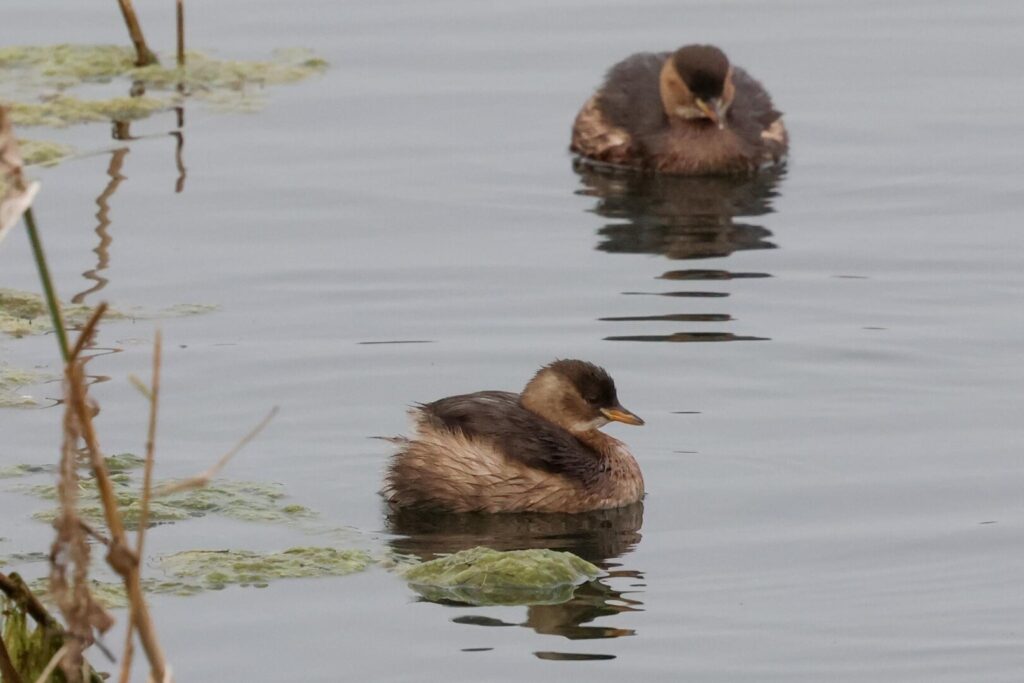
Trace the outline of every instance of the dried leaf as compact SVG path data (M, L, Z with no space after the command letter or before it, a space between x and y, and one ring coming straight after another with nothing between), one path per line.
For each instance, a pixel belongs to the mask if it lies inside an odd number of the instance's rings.
M22 173L23 161L14 135L6 108L0 107L0 242L6 234L18 221L31 204L40 187L38 181L26 184Z

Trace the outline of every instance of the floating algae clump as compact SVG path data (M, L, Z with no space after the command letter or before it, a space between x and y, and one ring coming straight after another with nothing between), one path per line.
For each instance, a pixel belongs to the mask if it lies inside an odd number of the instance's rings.
M266 587L270 581L285 578L309 578L346 575L363 571L374 562L369 554L362 550L345 550L326 547L298 547L275 553L263 553L241 550L200 550L179 552L161 558L160 566L173 579L164 580L148 577L141 580L145 593L189 596L212 590L219 590L231 585ZM104 606L110 608L125 608L129 606L123 582L89 579L89 588L94 597ZM30 583L31 591L45 602L50 602L48 578L44 577Z
M213 513L245 521L266 522L278 522L314 515L309 509L297 504L282 504L281 500L287 496L280 485L256 482L217 480L200 489L193 490L158 499L167 506L189 511L193 517Z
M540 549L510 551L502 552L483 547L477 547L407 568L402 573L413 589L430 601L452 601L480 605L560 604L572 598L576 586L601 574L600 569L571 553Z
M183 97L194 96L220 108L251 110L262 104L253 92L266 86L298 82L324 71L328 63L305 50L278 50L270 60L254 61L220 60L198 52L187 52L186 66L178 68L173 58L166 59L171 67L156 64L144 67L134 67L134 52L127 47L103 45L24 46L0 49L0 85L30 95L26 97L9 97L14 122L22 126L43 125L59 127L97 121L122 121L139 119L179 105ZM87 100L69 95L66 91L79 85L121 81L134 92L147 92L145 96ZM48 97L40 98L39 91L48 91Z
M167 90L177 88L181 83L190 91L232 90L237 92L251 85L260 86L284 84L297 82L324 71L327 67L327 62L305 50L279 50L274 52L272 60L262 61L218 60L199 52L189 51L186 56L186 65L182 68L168 68L158 64L132 69L129 74L132 80L140 81L152 88Z
M75 153L75 147L51 141L40 140L20 139L18 144L25 165L54 166Z
M47 46L17 46L0 48L0 69L10 72L20 80L31 80L58 87L68 87L87 81L97 82L108 81L118 76L128 73L134 69L134 52L127 47L106 45L82 45L60 44Z
M89 100L71 96L61 95L42 102L34 103L12 102L10 106L11 118L15 124L23 126L40 126L63 127L83 123L110 121L127 121L143 119L157 112L169 109L174 105L170 100L147 97L118 97L100 100Z
M40 373L30 371L13 369L5 366L0 366L0 408L9 407L26 407L38 405L38 401L31 396L16 394L16 390L22 386L36 384L46 379L48 377ZM0 468L0 478L5 478L4 471L9 468ZM9 476L22 476L20 475L5 475Z
M265 587L270 580L282 578L303 578L346 575L365 570L372 562L369 554L361 550L343 550L327 547L298 547L275 553L262 553L240 550L203 550L179 552L165 557L161 560L161 566L167 573L179 579L195 580L205 589L219 589L232 584L247 586Z
M31 292L0 288L0 332L16 337L52 332L52 323L42 295ZM175 318L206 314L219 309L216 304L180 303L155 312L129 309L130 312L108 308L104 316L106 320ZM95 308L85 305L61 303L61 310L68 327L83 325L91 316Z
M279 485L266 483L224 480L216 480L205 487L150 500L149 524L153 526L216 514L244 521L277 523L313 517L314 513L304 506L282 502L286 495ZM126 529L136 529L141 515L141 487L125 469L118 470L119 465L137 467L136 456L125 454L116 457L110 476ZM79 514L89 522L102 525L104 521L103 508L93 479L86 478L79 481L80 495ZM54 485L36 485L21 490L38 497L51 500L57 498ZM54 508L38 512L33 515L36 519L52 523L60 510Z
M16 79L64 89L83 83L107 82L120 78L158 90L173 90L182 85L195 89L239 89L249 84L272 85L296 82L325 71L329 63L305 49L275 50L271 60L220 60L197 51L187 51L185 67L178 68L174 59L165 59L172 67L160 64L138 67L134 66L134 51L129 47L106 45L82 45L60 44L48 46L21 46L0 48L0 69L7 70Z
M43 296L34 293L8 289L0 289L0 331L15 337L20 337L32 334L40 334L52 331L52 323ZM62 304L61 307L66 326L83 325L94 311L90 306L71 304ZM124 318L122 313L108 310L105 316L109 319Z
M106 581L90 578L87 583L91 594L102 606L113 609L127 608L129 603L123 582L118 580ZM203 587L194 584L175 581L162 581L150 578L142 578L142 588L146 593L188 596L203 592ZM53 602L49 593L49 577L43 577L29 583L30 590L43 602L49 604Z
M124 472L140 468L145 464L145 459L129 452L107 456L104 458L107 470L111 473L117 473Z
M57 469L51 465L39 465L17 464L15 465L0 467L0 479L14 478L44 473L52 473Z

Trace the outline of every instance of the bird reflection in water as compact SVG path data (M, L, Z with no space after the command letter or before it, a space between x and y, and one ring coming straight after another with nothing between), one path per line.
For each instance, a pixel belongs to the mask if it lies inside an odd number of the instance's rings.
M596 248L609 253L656 254L675 260L727 258L736 251L775 249L770 230L744 219L771 214L777 187L785 173L785 167L766 169L755 175L738 177L720 176L691 177L639 174L612 167L576 162L575 169L580 177L582 187L577 194L596 198L593 213L611 221L598 230L600 241ZM673 291L623 292L630 295L645 294L667 297L676 302L692 300L693 305L712 299L720 300L731 294L722 290L725 281L771 277L766 272L740 272L722 268L703 267L671 270L659 274L656 279L671 281L675 286ZM746 341L764 338L715 330L658 334L634 334L605 337L614 341ZM674 312L664 314L603 317L602 321L621 323L659 322L730 323L733 316L720 311ZM679 290L679 283L706 283L690 289Z
M453 619L454 623L499 627L520 626L530 628L540 634L560 636L572 640L615 638L634 634L633 629L591 624L597 619L641 610L642 603L635 596L643 585L643 572L623 568L617 561L631 552L641 539L643 504L638 503L622 508L574 514L529 513L511 514L431 513L416 510L388 509L387 530L396 536L389 541L393 551L427 561L442 555L483 545L497 550L546 549L571 552L605 570L607 575L578 587L570 601L553 605L529 605L524 623L514 623L478 614L461 615ZM545 659L610 659L611 654L536 652L537 657ZM448 602L450 606L465 607L459 603Z

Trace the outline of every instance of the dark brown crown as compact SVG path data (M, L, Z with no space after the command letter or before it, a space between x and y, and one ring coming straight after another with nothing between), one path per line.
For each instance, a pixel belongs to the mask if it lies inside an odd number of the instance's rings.
M545 369L558 373L570 381L587 403L597 408L618 406L618 402L616 388L613 380L603 368L585 361L572 359L561 359L548 364Z
M674 67L683 81L695 96L706 100L721 96L729 69L729 60L719 48L709 45L688 45L677 50L671 57Z

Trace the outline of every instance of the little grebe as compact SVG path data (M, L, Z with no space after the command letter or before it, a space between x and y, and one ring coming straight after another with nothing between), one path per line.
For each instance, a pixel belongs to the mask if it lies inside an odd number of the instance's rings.
M619 507L639 501L644 493L643 477L635 460L624 444L598 430L610 421L642 426L643 420L619 405L614 382L604 369L581 360L557 360L538 371L520 394L498 391L485 391L449 397L412 409L415 433L411 439L393 439L402 446L393 457L386 472L382 494L391 504L401 507L420 507L462 512L578 512Z
M782 161L788 148L788 134L767 90L742 69L731 65L722 50L710 45L688 45L672 53L638 53L611 67L601 88L584 104L573 125L571 150L587 160L653 172L688 175L744 174Z

